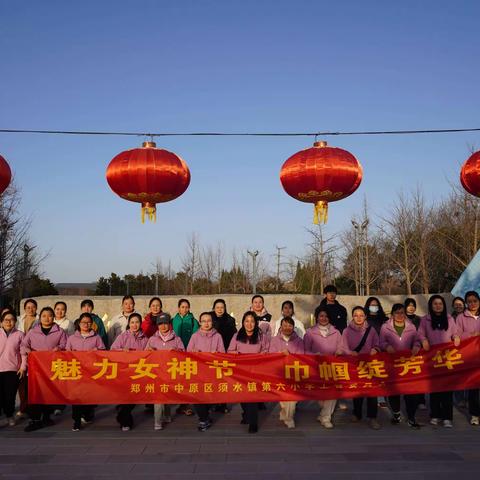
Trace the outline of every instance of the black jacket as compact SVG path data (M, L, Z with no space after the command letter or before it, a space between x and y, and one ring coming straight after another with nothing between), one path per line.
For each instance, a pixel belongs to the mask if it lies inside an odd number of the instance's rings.
M347 312L346 308L342 306L336 299L334 304L328 304L326 298L321 301L320 305L326 308L330 319L330 323L338 330L342 333L347 326Z
M221 317L217 317L214 311L211 312L213 323L213 328L221 335L224 345L226 351L227 351L231 340L233 336L237 331L235 321L236 320L227 313L224 313Z

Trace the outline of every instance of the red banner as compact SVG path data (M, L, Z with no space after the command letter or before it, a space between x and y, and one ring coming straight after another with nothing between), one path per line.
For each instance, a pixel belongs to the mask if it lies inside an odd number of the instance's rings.
M382 353L375 355L337 356L267 354L259 355L243 355L148 351L115 352L109 351L75 352L32 352L29 356L28 397L32 404L83 404L208 403L271 402L295 400L316 400L365 396L382 396L480 388L480 336L465 341L457 348L452 343L435 346L428 352L422 351L414 357L408 351L392 354Z

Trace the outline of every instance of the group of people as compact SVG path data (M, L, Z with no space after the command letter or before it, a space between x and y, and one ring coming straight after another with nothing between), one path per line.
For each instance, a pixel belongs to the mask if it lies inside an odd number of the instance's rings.
M412 297L392 306L390 318L386 315L378 298L370 296L364 306L355 306L351 313L351 320L347 322L347 310L336 300L337 290L333 284L324 288L324 297L314 312L314 325L306 329L304 323L295 317L294 304L288 300L282 303L280 319L273 321L261 295L254 295L237 331L235 319L229 315L224 299L215 300L211 311L200 313L198 321L190 311L190 302L186 299L178 300L178 311L174 317L163 311L161 298L153 297L149 303L149 311L145 317L135 311L135 299L130 295L124 296L120 314L113 318L107 332L102 320L93 312L95 304L89 299L81 301L81 314L75 322L67 319L67 305L60 301L52 307L44 307L37 315L37 303L33 298L24 301L24 314L17 319L12 308L6 307L1 311L0 346L0 412L5 414L7 425L14 426L19 419L28 415L30 420L24 431L32 431L54 424L51 415L61 415L65 405L36 405L28 402L27 380L28 354L33 351L58 350L84 351L101 350L168 350L215 353L248 354L278 353L330 355L375 355L382 351L390 353L409 349L414 356L422 349L427 351L434 345L451 341L457 347L462 340L480 334L480 297L475 291L467 292L465 299L455 298L450 316L443 296L433 294L428 301L428 314L421 318L416 315L416 302ZM383 399L374 397L353 399L352 422L360 422L363 415L363 404L366 403L366 417L372 429L382 428L377 419L378 407L390 407L392 424L399 424L402 420L400 394ZM429 393L431 425L453 426L453 391ZM198 430L205 431L212 425L210 411L229 413L227 404L208 405L178 405L176 414L198 415ZM420 429L415 412L427 403L425 395L403 395L408 425L413 429ZM264 403L242 403L242 424L246 424L250 433L258 432L259 409L265 409ZM480 410L479 389L456 393L459 401L468 402L471 425L479 425ZM72 405L73 432L94 420L95 406ZM325 429L334 428L333 417L337 403L336 399L319 401L320 411L317 419ZM155 430L161 430L173 419L169 405L157 404L145 408L153 410ZM133 405L117 405L117 420L122 430L127 431L133 427ZM296 402L280 402L280 420L289 428L294 428ZM15 415L16 393L19 397L19 410ZM346 404L339 402L339 409L346 409Z

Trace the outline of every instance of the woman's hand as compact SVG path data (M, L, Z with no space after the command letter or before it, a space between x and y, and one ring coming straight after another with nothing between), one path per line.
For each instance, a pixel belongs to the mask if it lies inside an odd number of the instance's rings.
M372 348L370 352L371 357L372 356L377 354L379 352L374 348Z
M340 350L337 350L335 353L335 356L340 356L344 353Z
M24 368L20 368L17 373L17 374L20 380L21 379L24 377L26 373L26 369Z
M421 348L417 345L418 346L414 346L411 351L412 352L412 356L416 356L418 353L420 349Z
M386 348L386 351L391 354L394 353L395 353L395 349L390 345L389 344Z
M453 336L453 342L455 347L459 347L460 343L460 337L458 335L454 335L456 336Z
M427 353L430 349L430 344L427 339L423 340L422 341L422 346L423 348Z
M350 355L354 356L358 356L358 352L354 351L352 351L351 353L350 351Z

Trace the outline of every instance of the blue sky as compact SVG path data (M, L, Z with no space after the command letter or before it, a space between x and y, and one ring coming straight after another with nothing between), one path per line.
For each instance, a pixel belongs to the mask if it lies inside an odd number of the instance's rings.
M478 19L480 15L479 1L328 2L316 1L92 1L73 2L45 1L0 2L0 128L142 131L273 131L364 130L480 127ZM123 274L150 270L157 257L178 267L188 234L196 231L204 245L221 241L227 249L257 248L267 257L274 253L276 244L288 247L285 254L301 256L308 238L304 228L311 226L312 208L285 195L279 181L280 167L289 156L313 143L311 138L220 138L168 137L157 140L157 145L175 152L187 161L192 175L190 187L178 201L158 206L156 224L140 224L139 205L121 200L107 186L104 169L118 152L141 144L143 137L85 137L0 134L0 153L9 161L22 192L22 212L33 219L31 237L41 250L50 253L42 269L54 281L92 281L113 271ZM449 190L448 181L457 181L461 163L468 157L470 146L480 147L479 133L439 135L325 138L329 143L350 150L364 166L364 180L355 195L331 205L327 235L346 227L366 196L373 213L381 216L399 191L421 185L427 198L434 202Z

